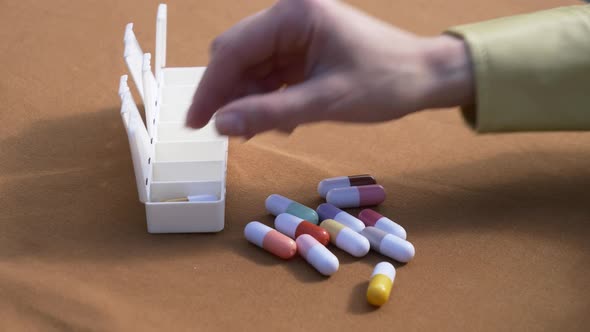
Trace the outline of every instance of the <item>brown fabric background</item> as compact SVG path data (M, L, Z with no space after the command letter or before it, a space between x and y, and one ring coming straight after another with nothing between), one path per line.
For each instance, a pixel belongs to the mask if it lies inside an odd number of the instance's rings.
M293 135L265 134L246 143L231 140L229 161L226 229L219 234L151 235L146 233L144 207L138 202L127 140L119 116L118 77L126 71L122 57L124 24L133 20L140 43L146 51L153 51L157 1L27 1L3 1L0 16L0 101L0 330L201 331L215 330L322 331L402 331L587 330L590 325L590 133L509 134L477 136L464 125L457 111L431 111L380 125L317 124L299 128ZM273 221L262 205L267 194L280 193L314 207L320 202L315 185L324 177L362 173L373 173L389 192L389 198L378 210L404 224L418 252L415 260L399 268L390 303L376 311L367 305L364 296L372 266L384 258L374 253L357 260L334 248L341 261L340 271L329 279L323 278L300 258L284 263L246 242L241 232L249 220ZM451 25L575 3L567 0L479 0L415 1L356 0L353 4L381 18L421 34L436 34ZM209 40L238 20L268 5L271 1L169 1L168 64L174 66L206 64Z

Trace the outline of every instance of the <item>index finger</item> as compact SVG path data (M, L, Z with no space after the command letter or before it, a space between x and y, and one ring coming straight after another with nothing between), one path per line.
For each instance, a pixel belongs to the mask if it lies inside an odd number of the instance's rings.
M188 112L186 124L190 127L197 128L204 127L218 109L232 100L245 82L242 75L248 68L261 62L273 55L274 49L274 41L278 30L276 18L269 14L269 10L265 10L243 20L218 37L212 44L212 58L199 84Z

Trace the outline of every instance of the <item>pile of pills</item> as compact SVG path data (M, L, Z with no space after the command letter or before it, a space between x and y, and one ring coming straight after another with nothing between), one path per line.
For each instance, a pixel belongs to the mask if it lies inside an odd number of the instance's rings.
M278 194L269 195L265 203L267 211L275 216L274 229L258 221L253 221L247 224L244 231L245 236L248 241L283 259L290 259L298 253L321 274L329 276L338 271L339 265L338 258L327 248L328 242L355 257L364 257L371 249L396 261L406 263L415 256L415 247L406 240L407 236L405 229L390 219L370 209L364 209L359 213L358 218L340 208L354 208L378 205L384 201L386 196L384 188L370 175L357 175L330 178L322 180L318 186L318 194L328 202L319 205L315 210ZM396 274L394 266L388 262L381 262L374 267L367 291L367 299L370 304L380 306L387 302Z

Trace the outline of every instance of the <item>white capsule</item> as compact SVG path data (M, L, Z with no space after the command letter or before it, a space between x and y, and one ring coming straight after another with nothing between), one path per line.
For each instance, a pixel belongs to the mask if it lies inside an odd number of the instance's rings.
M389 234L384 231L372 226L369 226L362 230L361 234L369 240L371 248L376 251L397 261L406 263L413 259L415 252L414 246L409 242L394 235Z
M336 256L309 234L303 234L296 239L297 249L301 256L320 273L327 276L334 274L339 269L339 262Z

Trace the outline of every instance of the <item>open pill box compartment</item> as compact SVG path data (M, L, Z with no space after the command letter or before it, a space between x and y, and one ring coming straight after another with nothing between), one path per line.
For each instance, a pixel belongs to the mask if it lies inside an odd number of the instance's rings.
M161 3L158 8L156 30L155 75L151 70L151 55L142 51L133 31L133 23L128 23L125 32L125 61L145 107L145 125L130 91L127 81L127 74L120 78L119 93L121 100L121 115L128 137L140 202L145 203L148 233L218 232L224 228L227 159L228 153L228 138L216 133L214 119L205 127L199 130L192 130L185 127L185 117L200 79L205 71L205 67L166 67L166 36L167 6ZM194 195L214 195L218 200L203 201L166 202L166 200L187 197Z

